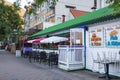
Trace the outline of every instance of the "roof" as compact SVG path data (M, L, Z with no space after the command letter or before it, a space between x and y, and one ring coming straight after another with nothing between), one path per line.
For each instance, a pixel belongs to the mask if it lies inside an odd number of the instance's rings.
M75 17L73 18L76 18L85 14L90 13L88 12L79 10L71 9L70 10L71 14Z
M107 7L100 9L90 13L86 14L82 16L80 16L77 18L67 21L63 23L58 24L50 27L46 29L36 33L30 36L31 37L38 36L51 33L52 32L53 32L64 29L68 29L72 27L75 27L84 25L89 24L89 23L94 21L95 23L98 19L99 22L99 19L104 21L104 20L108 19L108 16L112 15L114 13L113 9L109 8L110 7Z

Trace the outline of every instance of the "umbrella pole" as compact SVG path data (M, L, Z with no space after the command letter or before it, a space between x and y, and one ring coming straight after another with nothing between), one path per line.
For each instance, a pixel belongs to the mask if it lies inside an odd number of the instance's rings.
M54 42L52 42L53 49L52 47L54 53Z

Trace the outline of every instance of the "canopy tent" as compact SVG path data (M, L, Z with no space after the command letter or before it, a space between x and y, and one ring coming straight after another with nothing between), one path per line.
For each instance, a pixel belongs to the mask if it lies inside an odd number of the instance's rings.
M40 39L36 39L31 43L39 43L46 38L38 38Z
M55 36L54 36L47 38L41 41L40 43L57 43L65 41L69 40L67 39L69 38Z
M46 38L37 38L39 39L28 40L27 43L38 43L42 40Z

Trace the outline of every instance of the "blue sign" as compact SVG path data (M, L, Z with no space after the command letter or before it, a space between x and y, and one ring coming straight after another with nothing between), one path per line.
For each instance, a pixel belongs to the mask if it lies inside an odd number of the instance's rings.
M111 27L106 28L106 46L109 47L120 47L120 42L119 38L120 36L120 32L119 34L120 29L119 29L115 26Z

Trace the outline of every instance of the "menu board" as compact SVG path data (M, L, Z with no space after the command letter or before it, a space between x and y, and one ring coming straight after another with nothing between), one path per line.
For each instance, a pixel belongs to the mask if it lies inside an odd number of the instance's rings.
M105 30L105 39L106 47L120 47L120 25L116 25L118 26L106 27Z
M90 47L103 47L104 42L102 41L104 41L103 38L103 28L90 28L89 31L89 43Z

